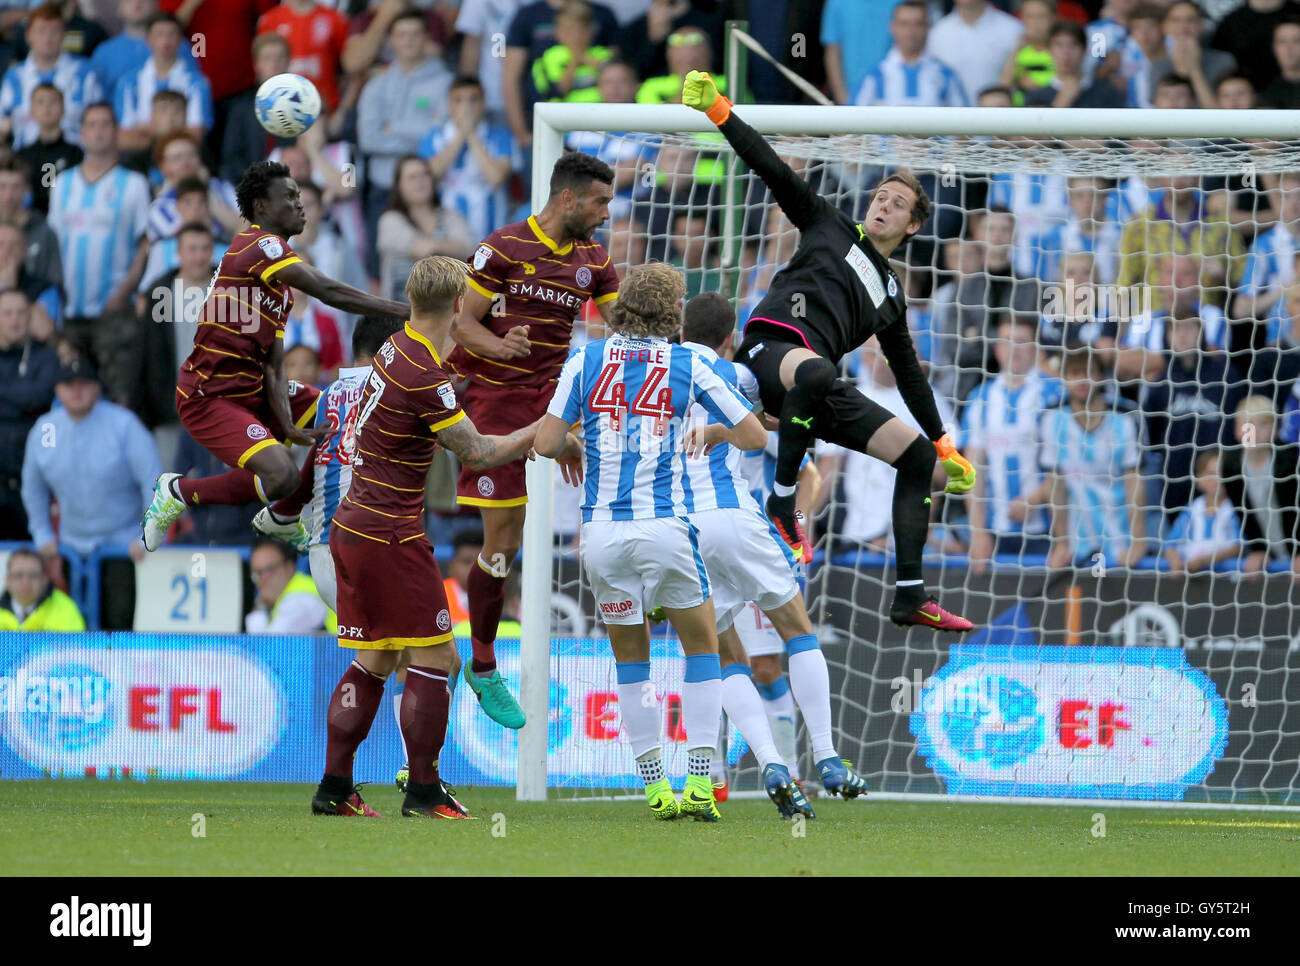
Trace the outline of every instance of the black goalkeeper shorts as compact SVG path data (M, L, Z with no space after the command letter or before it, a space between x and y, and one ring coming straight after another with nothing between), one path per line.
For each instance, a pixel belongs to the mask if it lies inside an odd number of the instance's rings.
M850 380L838 377L823 402L822 411L815 424L814 434L817 438L864 453L871 436L895 415L860 392ZM735 352L735 361L744 364L754 373L764 411L778 417L786 395L780 376L782 359L795 348L808 348L787 340L768 326L752 325L746 329L744 340Z

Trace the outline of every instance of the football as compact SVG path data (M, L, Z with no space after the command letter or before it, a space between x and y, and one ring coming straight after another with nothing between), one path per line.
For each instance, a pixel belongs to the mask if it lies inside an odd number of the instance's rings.
M270 133L279 137L290 138L299 136L314 123L320 114L322 105L320 95L313 83L305 77L291 73L283 73L270 78L259 87L255 99L255 112L260 125Z

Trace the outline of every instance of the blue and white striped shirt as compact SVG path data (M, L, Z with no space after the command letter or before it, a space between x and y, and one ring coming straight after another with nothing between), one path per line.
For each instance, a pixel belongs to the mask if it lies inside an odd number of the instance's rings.
M508 178L494 188L487 187L484 175L473 153L466 143L461 149L455 161L445 174L438 187L442 204L459 212L470 225L473 237L482 239L511 221L507 188ZM510 158L512 171L523 169L522 155L508 128L490 125L483 120L475 130L492 158ZM458 136L455 121L450 121L429 131L419 143L418 153L421 158L433 158Z
M988 205L1005 207L1015 215L1013 266L1019 275L1037 277L1043 236L1056 225L1066 220L1071 212L1068 201L1068 184L1065 176L1045 173L1004 172L993 175L988 194Z
M1296 253L1300 250L1300 244L1284 224L1280 223L1256 238L1251 246L1238 290L1240 294L1256 297L1270 290L1285 286L1294 277L1294 261Z
M1216 553L1229 547L1241 544L1243 540L1240 520L1231 502L1224 498L1215 512L1210 514L1207 496L1200 495L1186 508L1177 517L1166 538L1166 544L1176 550L1185 562Z
M563 368L547 412L571 424L581 420L585 439L586 475L582 522L649 519L687 515L692 499L684 449L687 416L698 401L708 416L730 428L751 412L748 402L718 376L703 358L685 347L654 338L640 339L617 335L587 344L570 357Z
M178 58L165 75L159 75L157 62L152 57L140 67L124 75L118 83L114 95L114 106L120 128L132 128L150 123L154 95L163 89L183 94L187 103L185 122L187 127L211 128L213 121L213 109L210 83L196 65Z
M1103 416L1101 424L1092 432L1085 432L1069 406L1061 406L1047 412L1042 421L1041 468L1058 473L1067 487L1072 548L1076 557L1100 551L1108 563L1115 563L1132 542L1128 523L1129 510L1124 481L1125 474L1140 465L1137 415L1132 412L1110 411Z
M853 102L861 106L932 106L965 107L971 103L958 76L952 69L937 58L923 54L913 63L906 62L897 47L892 47L883 60L867 72Z
M1088 24L1086 30L1088 59L1085 64L1089 78L1099 64L1112 52L1119 52L1123 63L1129 34L1127 27L1112 18L1104 18Z
M1144 312L1130 320L1119 341L1123 348L1141 348L1151 352L1163 352L1168 347L1165 332L1168 310L1157 309L1150 312ZM1223 310L1213 305L1201 304L1196 307L1201 319L1204 344L1213 349L1226 349L1227 328L1226 316Z
M113 290L126 276L136 252L138 241L145 231L151 192L144 176L117 165L92 184L83 178L83 165L78 165L59 174L51 191L48 222L59 239L65 278L70 280L66 313L70 318L99 316Z
M83 110L88 105L104 99L97 76L86 59L63 52L50 71L40 71L31 55L21 63L10 66L0 82L0 116L11 121L13 129L13 148L19 150L36 142L39 136L39 125L30 114L32 94L39 84L51 83L63 93L64 109L62 124L64 138L71 144L80 145L80 123Z
M349 493L352 477L352 461L355 449L354 429L364 388L371 372L371 366L340 368L338 377L321 395L316 417L316 427L330 427L333 431L318 444L315 460L313 493L304 513L303 522L309 533L311 544L328 544L332 521L342 500Z
M697 512L718 508L741 508L757 510L757 506L750 494L749 482L742 468L744 453L729 444L723 443L716 446L703 459L686 461L688 481L687 496L688 511ZM752 403L758 401L758 387L756 379L747 367L719 357L711 348L698 343L684 342L683 346L698 354L724 382ZM704 423L721 421L710 416L701 404L695 403L690 412L692 420Z
M1064 395L1063 387L1058 380L1041 376L1036 371L1030 373L1016 390L1009 388L1004 373L983 382L970 393L961 421L961 444L964 449L979 450L984 458L978 472L984 474L987 528L998 534L1020 533L1039 534L1046 532L1048 523L1045 509L1034 510L1023 524L1009 519L1008 508L1011 502L1032 492L1042 481L1038 424L1044 411L1059 405Z
M1086 234L1078 217L1071 211L1066 221L1055 224L1039 237L1039 253L1036 276L1048 282L1060 281L1061 264L1065 255L1080 252L1092 254L1098 283L1106 285L1112 284L1117 274L1119 248L1123 229L1122 224L1108 219L1097 226L1095 234Z

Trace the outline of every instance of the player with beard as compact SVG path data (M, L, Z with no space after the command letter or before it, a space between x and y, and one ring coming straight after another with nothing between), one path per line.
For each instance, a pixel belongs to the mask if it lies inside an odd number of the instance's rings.
M552 171L549 199L538 214L496 230L480 243L472 258L465 303L451 330L455 348L447 358L447 370L468 380L461 405L483 433L508 435L544 415L569 352L573 322L590 298L605 318L618 294L619 279L607 251L591 237L608 219L615 174L608 165L589 155L573 151L558 159ZM496 667L494 642L504 602L506 577L521 545L526 505L525 462L523 458L489 470L462 468L458 483L458 503L480 509L484 532L483 550L467 581L473 657L464 667L464 677L489 717L508 728L522 728L526 718Z

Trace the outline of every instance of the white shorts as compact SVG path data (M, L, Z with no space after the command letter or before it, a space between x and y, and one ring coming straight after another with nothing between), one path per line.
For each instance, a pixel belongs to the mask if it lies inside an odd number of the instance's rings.
M328 543L316 543L309 547L309 563L311 575L319 595L332 612L337 613L337 582L334 562Z
M734 619L734 627L748 656L766 656L783 654L785 650L784 643L771 622L757 605L751 602L745 605Z
M671 517L643 520L587 522L582 525L579 545L581 558L593 591L600 614L606 624L638 625L644 622L646 611L661 607L685 609L701 605L710 595L710 581L698 548L695 530L687 519Z
M699 532L699 547L713 585L714 602L718 631L726 630L748 602L755 602L761 610L770 611L787 603L800 592L795 578L793 557L776 535L767 519L757 510L721 508L692 514L690 518Z

